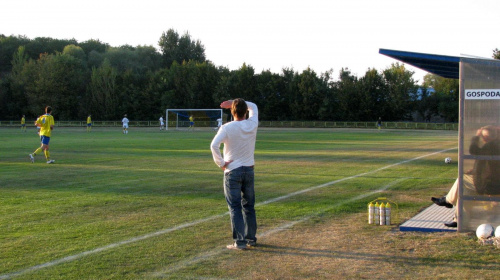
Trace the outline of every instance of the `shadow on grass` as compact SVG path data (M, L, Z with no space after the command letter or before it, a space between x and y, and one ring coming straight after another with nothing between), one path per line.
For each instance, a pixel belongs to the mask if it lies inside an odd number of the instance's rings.
M471 258L465 258L461 256L462 259L447 258L442 256L434 257L412 257L379 253L354 252L330 250L310 249L294 247L289 247L272 245L259 243L257 246L253 247L249 250L261 253L288 256L294 256L310 258L323 258L340 259L360 261L381 262L387 262L393 264L398 264L408 266L442 266L472 269L479 269L495 271L500 270L500 263L494 262L483 261ZM413 251L409 251L405 253L413 253Z

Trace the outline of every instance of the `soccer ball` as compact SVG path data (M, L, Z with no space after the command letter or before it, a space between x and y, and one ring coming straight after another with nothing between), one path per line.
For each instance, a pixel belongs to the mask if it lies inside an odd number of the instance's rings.
M492 236L494 231L494 228L489 224L482 224L477 228L476 232L476 236L481 239L486 239Z
M444 158L446 159L444 160L446 164L450 164L452 160L450 157L446 157L448 158Z

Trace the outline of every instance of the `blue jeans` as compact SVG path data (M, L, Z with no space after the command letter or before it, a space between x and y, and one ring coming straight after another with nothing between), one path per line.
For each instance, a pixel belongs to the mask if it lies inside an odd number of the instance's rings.
M247 167L243 166L230 171L224 174L224 192L230 214L231 224L234 241L240 246L244 246L248 241L256 241L256 235L257 227L256 216L254 207L255 203L254 180L254 171L253 167Z

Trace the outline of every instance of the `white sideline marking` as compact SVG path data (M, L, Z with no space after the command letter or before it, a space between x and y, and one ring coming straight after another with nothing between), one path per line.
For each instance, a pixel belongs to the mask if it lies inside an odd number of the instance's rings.
M225 213L197 220L155 232L136 237L94 249L41 264L30 267L14 272L0 275L0 279L7 279L27 273L36 271L45 268L54 266L63 263L73 261L78 259L124 245L140 241L172 232L223 217L229 214L229 212L225 212ZM382 167L372 171L359 174L326 183L295 192L259 203L256 204L256 206L264 205L285 199L314 190L322 188L344 181L375 173L389 168L413 161L426 157L456 149L457 148L450 148L410 159ZM292 222L291 226L302 221L304 219ZM370 194L359 195L362 196L369 196Z

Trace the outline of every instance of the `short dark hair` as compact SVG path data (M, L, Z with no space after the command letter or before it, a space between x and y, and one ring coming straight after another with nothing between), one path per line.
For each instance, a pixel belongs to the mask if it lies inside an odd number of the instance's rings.
M237 99L234 99L232 104L231 111L232 114L238 116L239 119L243 119L247 116L246 115L248 108L246 103L244 99L240 98L235 98Z
M51 113L52 112L52 108L50 106L46 106L45 111L47 113Z

